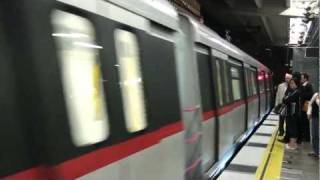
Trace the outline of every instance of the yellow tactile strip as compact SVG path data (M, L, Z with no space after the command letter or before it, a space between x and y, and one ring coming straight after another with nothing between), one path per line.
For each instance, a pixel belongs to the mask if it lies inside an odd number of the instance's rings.
M284 152L284 144L280 142L277 141L277 131L275 131L272 136L270 140L266 150L264 154L263 159L256 172L255 177L256 180L279 180L280 178L282 163Z

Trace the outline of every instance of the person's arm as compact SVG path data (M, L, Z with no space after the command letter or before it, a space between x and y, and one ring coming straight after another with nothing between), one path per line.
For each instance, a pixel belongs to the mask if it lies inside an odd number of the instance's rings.
M311 99L308 105L307 115L309 119L311 118L312 110L312 105L314 101L315 101L317 97L317 93L315 93Z
M282 100L280 96L281 87L281 83L280 85L278 85L276 96L275 104L275 108L278 104L280 104Z
M307 85L306 96L306 100L310 100L313 96L314 95L313 90L313 88L311 84L309 84Z
M300 98L298 97L302 95L298 94L301 93L297 90L291 93L289 92L283 99L283 103L287 105L290 103L295 102Z

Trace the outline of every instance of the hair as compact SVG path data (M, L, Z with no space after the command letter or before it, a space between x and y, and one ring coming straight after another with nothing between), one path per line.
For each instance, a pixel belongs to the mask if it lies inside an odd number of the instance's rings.
M296 85L298 88L300 85L300 79L294 78L292 78L289 82L289 84L292 80Z
M300 80L301 78L301 73L299 72L293 72L292 74L292 78L295 78Z
M306 73L302 73L301 75L307 80L309 80L309 75Z
M292 75L292 79L296 81L295 82L299 87L301 80L301 73L299 72L293 72Z

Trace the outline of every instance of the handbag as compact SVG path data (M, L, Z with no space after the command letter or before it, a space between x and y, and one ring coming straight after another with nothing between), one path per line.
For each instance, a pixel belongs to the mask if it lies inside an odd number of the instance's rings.
M282 104L278 104L274 109L273 112L277 114L280 114L280 111L282 107Z
M274 113L279 114L281 114L281 112L285 106L283 103L282 104L278 104L274 109Z
M280 111L279 115L280 114L282 116L286 116L287 114L287 108L285 104L282 104Z
M307 112L308 110L309 101L304 101L302 108L303 113L304 112Z

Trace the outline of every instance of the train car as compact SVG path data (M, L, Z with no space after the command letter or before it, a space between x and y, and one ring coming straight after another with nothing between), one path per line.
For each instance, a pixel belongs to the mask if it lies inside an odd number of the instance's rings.
M271 73L269 69L201 24L186 15L180 14L166 1L132 0L23 0L0 2L0 56L1 110L0 133L3 143L0 153L0 179L88 179L129 180L201 179L208 168L221 159L231 146L250 128L254 127L269 110L271 98Z
M193 46L186 51L194 52L194 55L189 55L191 61L196 58L199 77L202 111L203 115L201 125L202 142L202 146L197 149L201 149L202 161L202 166L203 170L207 170L215 162L221 159L230 148L241 136L246 131L258 123L260 119L270 108L269 103L265 98L270 97L270 89L264 91L265 88L260 86L269 83L270 77L266 76L261 77L257 75L265 72L269 73L269 69L242 51L220 37L213 31L189 18L187 18L184 26L190 27L192 31L186 38L193 38ZM182 50L176 53L184 53ZM261 103L260 107L261 111L259 109L259 102ZM259 94L259 87L261 90Z

